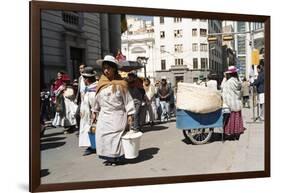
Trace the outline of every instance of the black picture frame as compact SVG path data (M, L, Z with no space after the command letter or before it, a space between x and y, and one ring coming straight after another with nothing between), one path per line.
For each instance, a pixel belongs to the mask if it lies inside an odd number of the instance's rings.
M202 181L225 180L236 179L253 178L270 177L270 16L258 15L237 14L208 12L174 10L164 9L142 8L131 7L87 4L66 3L35 1L30 1L30 8L30 80L29 78L30 89L29 94L30 110L29 114L30 118L30 142L29 146L30 156L29 166L30 170L29 179L29 190L32 192L70 190L95 188L116 187L143 185L177 183ZM139 15L181 17L204 19L231 20L240 21L247 21L264 22L265 26L265 47L264 60L267 66L265 69L265 120L264 151L264 171L230 173L216 174L209 174L182 176L161 177L136 179L115 180L88 182L76 182L57 184L41 184L40 179L40 129L40 101L40 45L40 11L45 10L63 10L85 12L103 12L123 14L134 14Z

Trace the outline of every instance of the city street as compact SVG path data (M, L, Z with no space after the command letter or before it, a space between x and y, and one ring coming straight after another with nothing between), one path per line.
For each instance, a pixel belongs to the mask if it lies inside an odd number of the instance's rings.
M176 122L174 117L170 122L163 124L158 124L151 128L145 126L144 133L141 139L141 145L138 159L128 161L128 163L117 166L104 166L101 159L95 154L87 156L82 156L84 148L78 148L78 138L75 132L71 134L63 134L63 128L49 128L45 131L45 135L41 139L41 184L73 182L136 178L167 176L186 175L214 173L253 171L259 171L264 169L264 123L259 121L253 123L252 118L252 109L247 109L243 108L244 127L247 128L238 141L232 141L228 140L221 142L221 136L218 129L209 143L202 145L192 145L189 141L185 139L182 131L176 128Z

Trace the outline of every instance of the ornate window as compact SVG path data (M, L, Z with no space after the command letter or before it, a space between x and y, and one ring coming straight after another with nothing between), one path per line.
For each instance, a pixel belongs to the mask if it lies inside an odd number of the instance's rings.
M165 38L165 31L160 31L160 38Z
M183 65L183 59L182 58L179 58L175 59L175 65Z
M161 70L166 70L166 60L161 60Z
M193 69L198 69L198 58L193 58Z
M183 44L176 44L174 45L175 47L175 52L180 53L184 52L183 51Z
M193 43L192 46L192 50L193 52L197 52L198 50L198 44L197 43Z
M179 30L174 30L174 37L177 38L181 38L183 34L182 30L181 29Z
M192 30L192 36L197 36L197 29L195 28L193 29Z
M79 15L77 12L62 12L62 18L65 23L73 25L79 26L80 22Z

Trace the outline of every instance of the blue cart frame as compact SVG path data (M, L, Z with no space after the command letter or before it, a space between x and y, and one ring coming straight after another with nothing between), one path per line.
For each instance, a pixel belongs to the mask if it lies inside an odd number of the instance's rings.
M190 132L191 130L202 129L211 128L209 129L218 128L223 128L224 122L223 116L225 112L222 108L218 110L213 112L204 114L194 113L186 110L178 109L177 108L176 117L176 127L179 129L183 130L183 132L186 138L186 132ZM223 140L223 133L222 135L222 142ZM194 143L193 139L191 141Z

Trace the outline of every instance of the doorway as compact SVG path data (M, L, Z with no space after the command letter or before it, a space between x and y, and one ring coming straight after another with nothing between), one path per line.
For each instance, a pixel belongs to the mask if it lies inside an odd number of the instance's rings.
M178 82L183 82L184 81L184 77L182 76L176 76L175 79L175 86L177 87Z
M70 47L70 57L72 69L72 78L74 79L78 79L80 75L79 70L79 65L83 63L85 64L85 49L82 48Z

